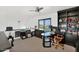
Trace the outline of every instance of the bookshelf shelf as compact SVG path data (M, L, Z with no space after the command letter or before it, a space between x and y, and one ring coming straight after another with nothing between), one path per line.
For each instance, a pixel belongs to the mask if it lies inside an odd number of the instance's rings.
M79 30L79 7L73 7L75 8L65 9L67 10L58 11L58 27L61 32L62 29L65 30L66 33L68 31L69 33L69 31L73 33L73 31L76 32Z

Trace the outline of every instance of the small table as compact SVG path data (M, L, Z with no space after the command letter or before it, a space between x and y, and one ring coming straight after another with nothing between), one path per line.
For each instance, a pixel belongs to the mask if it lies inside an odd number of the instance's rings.
M51 34L55 34L52 32L46 32L41 34L43 38L43 47L51 47L51 39L50 38Z

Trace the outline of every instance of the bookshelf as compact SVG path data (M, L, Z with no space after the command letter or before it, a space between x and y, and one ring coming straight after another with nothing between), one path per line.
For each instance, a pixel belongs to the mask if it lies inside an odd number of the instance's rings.
M65 44L66 44L76 47L76 44L79 38L79 7L77 7L79 6L75 7L63 10L59 11L58 12L58 30L63 33L65 33Z
M75 7L73 8L72 8L64 10L58 11L58 27L61 33L62 32L67 32L75 35L79 35L79 7Z

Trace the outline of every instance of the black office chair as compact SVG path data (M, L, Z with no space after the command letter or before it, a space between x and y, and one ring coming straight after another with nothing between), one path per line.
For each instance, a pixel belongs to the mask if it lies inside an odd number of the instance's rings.
M10 35L9 34L8 40L12 39L11 40L10 44L11 42L11 47L15 46L14 45L13 42L14 44L14 37L13 37Z
M9 42L10 41L11 45L12 48L14 46L13 41L14 43L14 38L11 34L12 32L10 31L13 31L13 27L9 26L11 27L6 27L6 31L9 32L8 37ZM10 40L10 39L11 39L12 40Z
M20 32L20 37L22 40L27 38L26 33L26 31L22 32L24 31Z

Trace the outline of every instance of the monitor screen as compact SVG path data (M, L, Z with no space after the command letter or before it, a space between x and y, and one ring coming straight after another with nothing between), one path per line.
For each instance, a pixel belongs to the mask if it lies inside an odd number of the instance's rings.
M6 27L6 31L12 31L13 29L13 27Z

